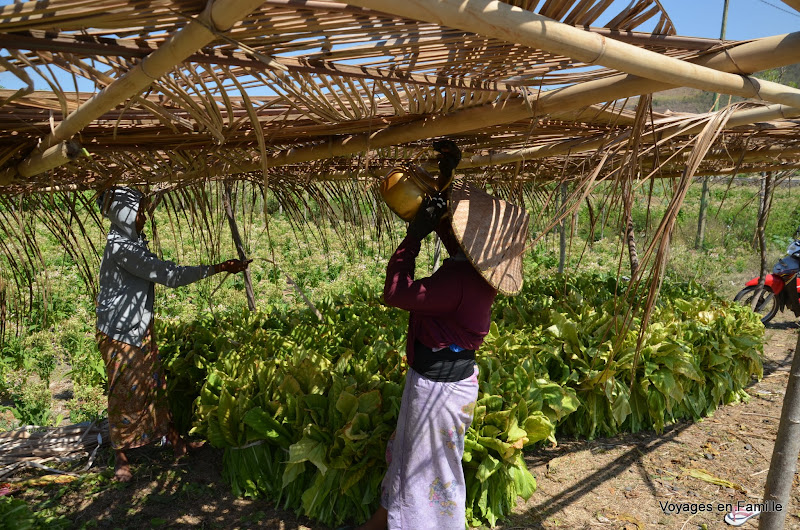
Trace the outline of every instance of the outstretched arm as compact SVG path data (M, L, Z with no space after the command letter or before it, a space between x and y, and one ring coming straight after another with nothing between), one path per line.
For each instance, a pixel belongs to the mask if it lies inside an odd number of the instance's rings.
M124 269L135 276L157 283L171 287L176 287L191 284L201 279L220 272L239 272L245 269L249 262L243 262L239 260L230 260L215 265L181 266L169 261L159 259L156 255L132 244L117 243L112 254L114 260Z

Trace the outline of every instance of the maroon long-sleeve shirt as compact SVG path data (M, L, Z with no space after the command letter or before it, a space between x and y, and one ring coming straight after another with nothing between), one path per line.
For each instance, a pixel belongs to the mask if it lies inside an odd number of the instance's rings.
M454 344L465 349L478 350L489 330L491 318L491 307L497 292L477 271L467 260L448 259L432 276L414 281L415 261L420 251L421 241L407 235L389 260L384 289L384 298L387 304L410 311L406 350L409 363L414 360L414 344L416 340L432 349L443 348ZM450 255L455 256L460 249L451 231L444 228L445 221L436 229Z

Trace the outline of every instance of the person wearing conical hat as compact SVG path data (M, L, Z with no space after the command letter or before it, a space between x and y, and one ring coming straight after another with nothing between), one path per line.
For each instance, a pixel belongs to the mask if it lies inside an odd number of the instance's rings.
M101 213L111 221L99 274L99 289L96 308L98 345L105 364L108 381L108 415L111 444L115 452L115 480L125 482L132 478L125 450L136 448L159 440L165 435L172 444L176 458L186 453L188 446L174 428L166 401L166 385L153 334L153 304L155 283L173 287L186 285L220 272L238 273L244 270L249 262L230 260L214 265L182 266L160 259L150 251L143 231L146 221L147 198L139 191L124 187L115 187L103 192L97 200Z
M446 192L425 199L408 227L407 234L388 262L384 290L385 303L410 311L406 351L409 366L396 429L386 449L388 469L382 483L381 507L361 529L461 530L465 528L466 487L461 461L464 449L464 436L472 421L478 393L478 372L475 356L490 328L491 308L497 293L514 294L522 288L522 255L527 234L528 216L525 210L468 185L458 183L450 186ZM424 238L433 231L439 235L450 256L432 276L415 280L415 261ZM452 172L460 160L460 151L453 141L443 140L432 145L439 154L440 182L452 183Z

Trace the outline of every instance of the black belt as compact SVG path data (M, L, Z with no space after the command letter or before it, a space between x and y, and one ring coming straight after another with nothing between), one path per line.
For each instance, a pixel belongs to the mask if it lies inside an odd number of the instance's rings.
M414 349L414 359L411 366L415 371L424 377L436 382L456 382L470 377L474 374L475 360L475 350L463 350L455 352L448 348L435 351L415 340Z

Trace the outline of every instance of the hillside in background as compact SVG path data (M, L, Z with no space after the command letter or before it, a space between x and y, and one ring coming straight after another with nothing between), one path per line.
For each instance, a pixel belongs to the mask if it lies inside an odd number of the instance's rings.
M686 87L682 87L653 94L653 110L657 112L705 113L713 110L716 93ZM758 78L777 82L797 88L800 83L800 63L784 67L761 72L754 74ZM731 103L743 101L743 98L724 95L720 97L719 108Z

